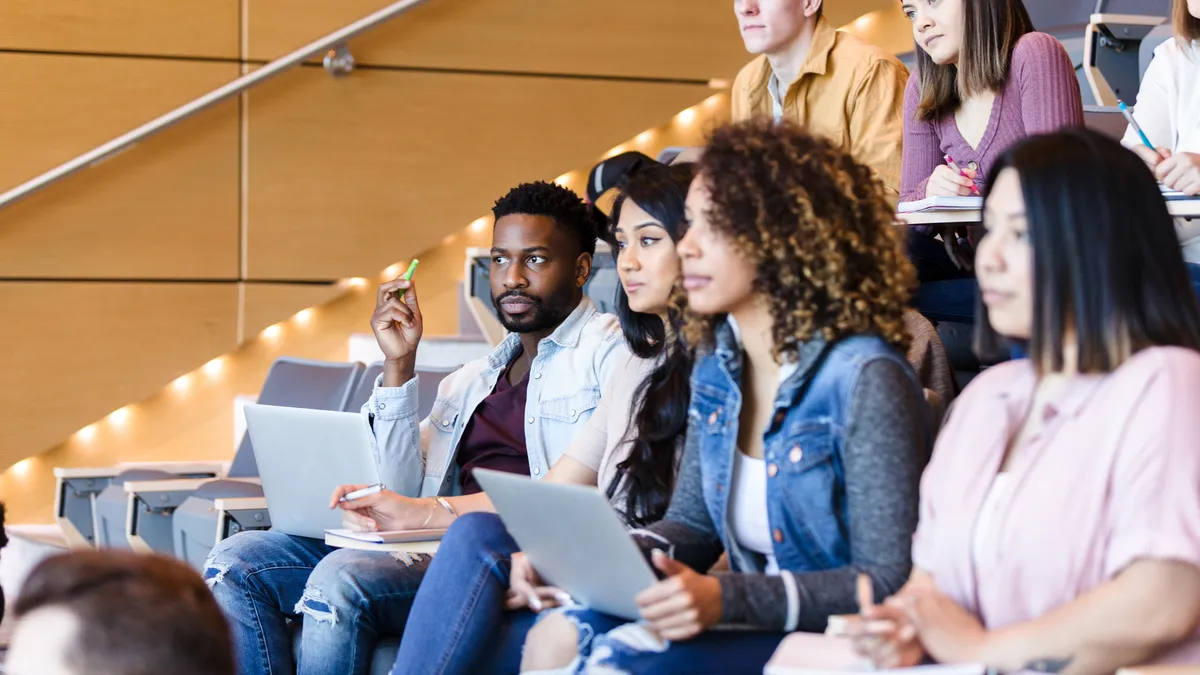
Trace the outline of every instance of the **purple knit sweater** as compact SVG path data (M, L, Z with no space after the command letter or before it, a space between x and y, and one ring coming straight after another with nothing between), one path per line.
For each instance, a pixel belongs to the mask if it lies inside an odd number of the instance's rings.
M1007 85L996 96L990 119L978 148L972 148L959 131L952 113L929 123L915 119L920 97L919 75L915 70L910 77L905 91L903 150L901 182L901 201L916 201L925 198L926 183L936 167L944 162L943 156L948 154L964 169L969 166L978 170L978 182L982 184L996 159L1013 145L1028 136L1084 124L1080 89L1072 63L1064 47L1053 36L1034 32L1023 36L1014 48Z

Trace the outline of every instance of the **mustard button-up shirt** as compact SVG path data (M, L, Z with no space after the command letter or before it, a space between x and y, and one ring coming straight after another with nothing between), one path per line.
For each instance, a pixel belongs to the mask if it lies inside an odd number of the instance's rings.
M732 117L735 122L759 116L791 119L809 130L842 145L859 161L871 167L892 193L899 194L902 140L902 117L904 93L908 72L904 65L878 48L835 28L824 17L818 21L809 55L800 69L798 78L783 90L764 54L745 66L737 76L732 89Z

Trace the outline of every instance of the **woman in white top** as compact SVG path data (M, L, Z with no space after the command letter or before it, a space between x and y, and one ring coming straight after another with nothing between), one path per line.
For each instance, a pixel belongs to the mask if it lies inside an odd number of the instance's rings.
M665 513L674 486L678 442L686 425L691 359L675 337L683 302L671 302L681 270L674 243L680 238L687 192L694 172L691 165L666 166L648 161L621 178L619 196L613 206L610 230L621 286L617 293L617 315L633 356L604 385L600 402L586 426L547 475L546 481L600 486L632 528L657 520ZM496 515L476 512L464 515L449 529L416 595L392 674L515 672L519 666L521 645L537 614L532 612L556 605L559 590L541 587Z
M1158 180L1169 189L1178 190L1190 196L1200 195L1200 0L1174 0L1174 37L1159 46L1141 84L1133 116L1156 150L1149 149L1136 131L1131 125L1122 142L1138 154L1153 169ZM1200 283L1200 218L1176 219L1177 230L1194 284Z

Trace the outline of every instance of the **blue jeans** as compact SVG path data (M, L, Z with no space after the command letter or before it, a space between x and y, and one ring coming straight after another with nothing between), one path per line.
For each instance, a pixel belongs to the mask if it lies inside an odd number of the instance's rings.
M918 289L914 304L916 310L934 322L953 322L971 324L975 321L978 284L974 278L959 279L928 282L922 282Z
M946 321L973 324L976 311L976 280L971 272L957 267L947 253L943 242L910 228L907 241L908 254L918 273L919 287L914 303L916 309L932 321L937 322ZM944 236L953 236L953 230L945 227L941 231Z
M504 602L509 583L512 554L519 549L498 516L488 513L469 513L459 518L448 530L416 596L393 670L391 675L498 673L517 673L525 637L537 616L529 611L505 611Z
M583 673L595 670L606 673L632 675L759 675L786 634L782 632L709 630L687 641L668 643L663 651L650 651L639 647L640 641L629 639L629 631L640 630L637 626L606 614L589 610L567 610L566 615L572 619L579 631L581 657L576 672Z
M1186 263L1186 267L1197 295L1200 295L1200 264L1190 263Z
M414 596L431 558L333 548L320 541L269 531L251 531L237 534L217 544L206 563L204 577L230 625L240 675L359 675L368 673L378 638L401 635ZM293 621L303 621L298 664L293 657Z

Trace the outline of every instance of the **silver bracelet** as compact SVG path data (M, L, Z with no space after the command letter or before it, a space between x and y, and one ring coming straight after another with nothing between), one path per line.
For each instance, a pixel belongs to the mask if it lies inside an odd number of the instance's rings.
M438 503L435 499L431 504L429 512L425 520L422 524L418 529L425 529L428 525L437 509Z
M456 520L458 516L455 510L451 504L444 498L439 496L435 498L436 503L446 510L451 516L453 520Z

